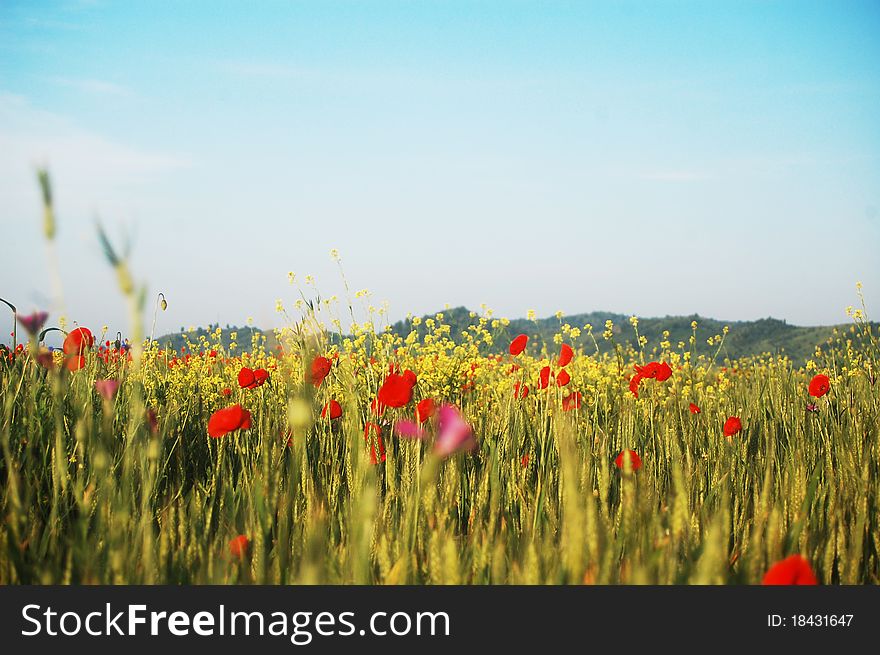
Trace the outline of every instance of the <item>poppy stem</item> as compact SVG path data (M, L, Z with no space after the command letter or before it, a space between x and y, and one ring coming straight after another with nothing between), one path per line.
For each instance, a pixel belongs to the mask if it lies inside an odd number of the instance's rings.
M150 345L153 340L153 336L155 328L158 309L161 304L164 312L167 305L164 294L160 292L157 296L156 303L154 307L154 313L149 340Z
M58 327L50 327L42 330L39 334L38 339L38 343L43 343L45 335L49 332L54 331L58 331L66 335L68 334L66 331Z
M12 350L16 349L17 343L17 308L13 304L2 298L0 298L0 302L2 302L8 306L11 310L13 314L13 327L12 338L13 336Z

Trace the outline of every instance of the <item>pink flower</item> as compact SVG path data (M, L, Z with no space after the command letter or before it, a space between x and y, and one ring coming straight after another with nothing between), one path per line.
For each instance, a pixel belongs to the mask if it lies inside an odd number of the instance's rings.
M442 457L446 457L460 450L472 451L476 446L476 442L471 425L465 421L458 409L450 404L445 404L440 407L439 414L439 432L434 448L435 453Z
M19 322L31 336L36 336L45 323L48 317L48 313L44 311L40 312L34 312L29 315L17 317Z
M394 431L399 437L409 438L424 439L427 434L416 422L409 420L400 420L395 423Z
M102 380L96 380L95 387L98 393L108 402L113 400L121 384L119 380L113 379L104 379Z

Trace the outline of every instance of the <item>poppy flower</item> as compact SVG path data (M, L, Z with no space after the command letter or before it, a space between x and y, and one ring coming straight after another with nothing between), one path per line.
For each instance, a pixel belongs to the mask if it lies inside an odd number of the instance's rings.
M672 374L672 370L668 363L664 362L650 362L643 366L635 365L634 368L638 376L645 378L656 379L661 382L666 381Z
M364 432L365 442L369 442L370 448L370 463L374 465L386 461L386 456L384 444L382 439L380 426L375 423L369 422L365 425ZM377 455L376 443L370 437L371 432L375 432L376 438L376 442L378 442L378 458Z
M410 369L406 369L403 374L404 380L412 387L416 386L417 381L417 377L415 373Z
M648 364L642 365L637 364L633 367L637 375L642 378L652 378L656 376L656 371L658 364L657 362L649 362Z
M31 336L36 336L44 325L48 317L48 312L43 311L39 312L36 311L31 314L17 317L19 322Z
M631 379L629 384L629 388L631 392L637 398L639 397L638 390L641 379L640 374L636 373Z
M65 363L65 367L72 372L79 370L85 367L86 364L85 357L81 355L74 355L76 356L69 357Z
M442 457L446 457L460 450L473 450L476 446L476 442L471 425L465 420L457 408L449 404L443 404L439 410L439 417L438 436L434 446L435 453Z
M322 356L317 356L312 362L310 369L310 381L315 387L319 387L330 371L331 367L331 363L329 359Z
M701 413L701 411L700 407L693 403L689 403L689 410L691 414L697 414Z
M221 437L228 433L239 429L243 430L251 428L251 416L250 412L244 409L238 404L223 409L217 410L210 418L208 424L208 432L210 437L215 438Z
M256 378L253 370L247 367L242 367L238 374L238 383L241 388L246 389L255 388L257 385Z
M509 351L511 355L516 356L520 354L525 350L528 340L528 336L524 334L520 334L512 340L509 347Z
M250 549L250 540L244 535L238 535L230 541L229 546L230 554L237 559L244 559L247 555Z
M523 468L527 468L530 461L530 458L528 454L526 454L522 456L521 461L521 465Z
M579 409L581 405L582 399L582 394L576 391L562 399L562 405L563 411L570 411L574 409Z
M812 569L808 560L798 553L774 564L765 574L762 581L762 585L819 585L818 581Z
M342 409L340 404L335 400L331 400L323 406L321 414L322 418L328 418L331 420L336 420L342 416Z
M95 380L95 387L98 393L108 402L113 400L117 392L121 381L114 379Z
M227 387L228 388L225 388L221 391L222 395L226 396L227 397L231 395L231 389Z
M823 374L816 374L810 382L808 390L810 396L818 398L824 396L830 389L830 381L829 377Z
M556 376L556 383L558 387L562 387L567 385L570 381L570 376L567 371L561 370Z
M560 350L560 354L557 363L558 367L564 367L572 361L574 354L573 349L567 344L562 344Z
M68 333L64 340L62 348L65 355L82 355L84 351L92 347L94 343L94 337L89 329L82 327L78 327Z
M433 398L425 398L417 404L415 413L416 419L419 423L423 423L426 421L436 413L436 405Z
M615 458L615 466L619 469L624 470L627 459L629 461L633 471L636 471L641 468L642 462L638 454L632 450L624 450Z
M740 418L735 416L731 416L725 421L723 428L723 432L726 437L730 437L738 433L742 430L742 423Z
M256 386L262 386L269 378L269 374L267 370L260 368L253 371Z
M514 397L517 398L522 399L527 397L529 393L529 388L527 385L517 382L514 387Z
M546 366L541 369L539 377L539 389L546 389L549 385L549 380L551 371L549 366Z
M379 402L389 407L403 407L412 400L413 388L408 379L402 375L392 374L386 378L377 395Z
M672 375L672 370L668 363L662 362L657 366L655 378L658 382L663 382L669 379Z

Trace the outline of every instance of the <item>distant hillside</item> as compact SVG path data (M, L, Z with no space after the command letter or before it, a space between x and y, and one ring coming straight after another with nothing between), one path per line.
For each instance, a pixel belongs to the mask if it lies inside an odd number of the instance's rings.
M697 315L639 318L639 332L648 339L647 351L659 344L663 330L670 331L669 341L675 346L680 341L689 342L692 320L698 323L698 348L702 353L710 350L705 340L721 332L726 324L730 329L719 357L739 357L764 353L785 353L798 365L810 357L816 346L825 342L835 326L802 327L789 324L782 320L767 318L754 321L722 321ZM524 332L530 336L529 351L539 350L543 344L548 344L548 350L556 351L551 339L564 322L583 330L584 325L591 324L602 353L610 348L601 337L607 319L613 320L615 327L615 338L618 343L635 343L635 336L627 315L599 311L584 314L564 316L562 321L552 317L532 321L522 318L512 320L493 348L493 352L503 352L513 336ZM459 307L442 310L444 322L451 326L450 337L455 339L478 319L471 319L468 308ZM200 335L210 336L218 326L213 325L190 332L182 332L161 336L157 340L162 346L179 352L188 339L196 343ZM221 330L223 347L229 348L233 332L237 335L238 352L249 351L253 334L261 332L256 328L227 326ZM405 320L391 325L395 333L405 336L413 329L411 321ZM276 344L272 331L265 331L267 349L272 350ZM423 316L422 324L415 328L420 335L424 335L426 329L424 319L432 318L434 314ZM593 349L584 332L580 340L587 350ZM842 324L835 327L848 330L849 325Z

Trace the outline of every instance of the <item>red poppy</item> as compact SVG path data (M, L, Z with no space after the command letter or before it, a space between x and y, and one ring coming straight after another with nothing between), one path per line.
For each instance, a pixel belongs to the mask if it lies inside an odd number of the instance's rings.
M92 347L94 343L94 338L91 332L87 328L81 327L77 327L66 335L63 344L63 352L68 355L82 355L84 351Z
M435 414L436 410L435 401L431 398L425 398L418 403L416 409L416 414L415 412L416 419L419 423L423 423Z
M403 374L404 380L412 387L416 386L417 381L417 377L415 373L410 369L406 369Z
M237 559L242 559L246 557L250 548L250 542L246 535L238 535L230 541L229 549L232 556Z
M642 462L638 454L632 450L624 450L615 458L615 464L618 469L624 469L627 455L633 471L640 469L642 465Z
M567 385L570 381L570 376L567 371L561 370L556 376L556 383L558 387L562 387Z
M730 416L726 421L723 427L723 432L726 437L730 437L738 433L742 430L742 423L740 418L735 416Z
M528 467L528 465L530 461L530 455L526 454L522 456L521 461L521 466L524 468Z
M225 396L227 397L231 395L231 389L227 387L228 388L224 388L221 393Z
M321 414L322 418L327 418L329 413L330 420L338 419L342 414L342 409L340 404L335 400L331 400L324 405Z
M380 426L375 423L369 422L365 425L364 434L365 441L370 443L370 463L376 465L379 461L383 462L386 461L386 456L384 444L382 439ZM370 437L370 432L375 432L376 438L378 445L378 459L377 456L376 444Z
M668 363L663 362L658 365L656 374L655 379L660 382L668 380L672 375L672 370Z
M647 378L656 379L661 382L667 380L672 374L672 370L668 363L650 362L643 366L635 365L634 368L637 374L642 378Z
M208 424L208 432L210 437L217 438L221 437L228 433L239 429L243 430L251 428L251 416L250 412L244 409L238 404L217 411L210 418Z
M539 379L539 388L544 389L548 387L549 383L550 373L551 371L549 366L546 366L541 369Z
M829 377L823 374L816 374L809 383L809 395L817 398L825 395L830 389L830 381Z
M517 382L514 387L514 397L517 398L522 399L527 397L529 393L529 388L527 385Z
M691 414L697 414L701 413L701 411L700 407L693 403L689 403L689 410Z
M255 377L256 386L262 386L269 378L269 374L267 370L260 368L253 371L254 379Z
M511 355L516 356L522 353L525 349L526 345L528 341L528 336L524 334L520 334L510 342L509 351Z
M640 374L636 373L631 379L629 385L629 389L637 399L639 397L638 393L638 389L641 379Z
M556 364L561 367L565 367L569 363L572 361L574 354L573 350L570 346L566 344L562 344L561 346L559 358Z
M323 381L329 373L331 368L331 363L329 359L322 356L318 356L312 361L310 373L310 379L312 384L316 387L320 386Z
M563 411L570 411L574 409L579 409L581 405L582 399L582 394L579 392L573 392L573 393L563 398L562 403Z
M768 569L762 581L762 585L819 585L818 581L812 569L808 560L798 553L776 563Z
M238 383L241 388L248 389L255 388L257 384L254 372L252 369L243 366L238 373Z
M642 365L635 364L634 369L637 375L642 378L652 378L656 376L656 371L658 364L657 362L649 362L648 364Z
M380 403L390 407L402 407L409 403L412 399L413 389L410 383L403 375L391 374L387 378L379 390L377 397Z
M79 370L85 367L86 363L85 360L85 356L80 355L69 357L65 363L65 367L71 372Z

